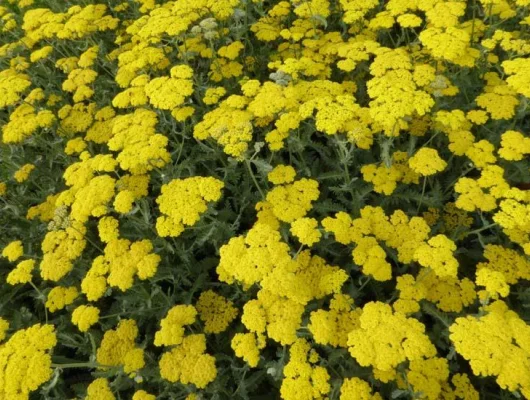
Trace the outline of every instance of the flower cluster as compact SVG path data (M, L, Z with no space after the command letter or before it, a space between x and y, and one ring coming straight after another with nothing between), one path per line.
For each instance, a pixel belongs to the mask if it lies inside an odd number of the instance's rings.
M152 243L148 240L133 242L126 239L115 239L110 241L105 247L104 254L96 257L81 284L82 290L90 301L95 301L102 297L106 290L108 285L112 287L117 287L123 291L130 289L133 284L135 275L142 280L150 278L156 273L158 265L161 259L159 255L152 253L153 247Z
M378 379L385 381L394 378L397 366L407 360L412 362L432 357L436 354L436 349L425 333L425 326L414 318L408 318L400 312L393 312L391 306L378 302L370 302L365 305L359 318L359 327L351 331L348 336L349 353L363 366L372 366Z
M165 379L171 382L180 382L184 384L192 383L198 387L203 388L209 383L214 380L217 374L214 357L206 353L206 336L203 334L195 334L185 335L184 326L194 324L197 314L195 307L188 305L178 305L170 309L166 317L161 322L161 329L156 332L154 343L157 346L174 346L171 350L164 353L160 359L159 363L161 376ZM204 315L204 298L197 306L203 310Z
M3 398L29 399L30 393L35 391L52 377L52 361L50 353L57 343L56 334L53 325L45 325L37 324L25 329L19 330L12 335L9 340L0 346L0 393Z
M125 319L120 321L116 329L106 331L96 354L97 362L103 366L108 368L114 366L123 366L124 373L132 373L144 367L145 363L144 358L144 350L136 346L135 341L138 335L138 328L135 321Z
M456 349L465 359L469 361L474 374L488 376L494 376L500 387L513 391L518 390L526 397L530 394L530 378L528 361L529 355L527 343L530 338L530 329L526 323L502 301L497 301L484 308L485 315L478 318L471 316L463 317L456 319L455 324L450 327L450 337ZM504 332L499 336L494 332Z
M528 107L530 100L530 0L196 0L66 1L4 0L0 12L0 399L83 398L90 400L218 399L281 398L286 400L415 398L426 399L530 398L530 288L530 145Z
M157 233L161 236L168 236L177 237L183 232L186 226L192 226L198 222L200 215L207 211L207 202L219 201L222 193L223 182L211 177L194 177L190 178L173 180L161 188L161 194L156 200L159 205L160 211L164 215L158 218L156 224Z
M315 365L319 360L318 354L311 352L311 348L308 342L303 339L298 339L290 348L290 353L289 362L285 365L283 373L285 377L282 383L280 391L282 398L286 400L305 399L309 400L314 399L323 399L330 392L329 375L325 367L319 365Z

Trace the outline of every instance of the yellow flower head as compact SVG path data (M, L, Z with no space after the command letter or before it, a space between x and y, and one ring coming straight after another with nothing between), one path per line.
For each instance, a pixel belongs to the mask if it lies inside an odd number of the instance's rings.
M156 227L159 235L164 237L169 236L177 237L183 232L186 226L192 226L198 222L201 216L208 209L208 202L219 201L225 183L212 177L193 177L184 179L176 179L162 186L161 190L161 194L156 200L163 215L157 219Z
M126 368L132 359L136 359L134 352L131 357L129 353L137 351L135 340L138 334L138 329L135 321L125 319L120 321L116 329L106 331L101 342L100 346L97 350L96 358L98 363L104 366L115 366L124 365Z
M175 347L170 351L163 354L159 363L161 377L171 382L179 382L183 384L193 384L199 388L204 388L217 377L217 370L214 357L205 353L206 349L206 340L204 334L194 334L186 337L182 340L181 344Z
M296 220L291 223L291 228L290 230L293 235L297 237L300 243L311 246L319 241L321 237L321 233L318 229L318 222L316 219L303 217Z
M406 360L412 361L434 356L437 351L425 333L425 326L413 318L407 318L404 314L397 312L393 313L391 306L380 302L370 302L364 306L360 319L360 327L351 331L348 337L348 344L350 353L361 366L372 366L378 370L390 372L401 363Z
M114 400L116 399L111 390L109 384L108 380L105 378L98 378L92 382L88 386L87 391L87 395L85 400Z
M178 305L173 307L168 311L167 315L160 323L161 327L159 331L156 332L154 342L155 346L167 346L176 345L182 343L184 336L184 326L193 324L196 320L197 310L192 305Z
M290 183L294 181L296 175L296 171L292 166L286 165L277 165L273 170L268 173L268 180L272 183L276 185Z
M382 400L382 396L378 393L372 394L372 389L369 383L359 378L354 377L345 379L341 387L341 391L340 400L352 400L356 399L371 400Z
M156 400L156 396L148 393L146 391L142 390L139 390L134 393L132 400Z
M242 358L247 362L250 367L257 367L260 359L260 351L265 345L265 340L264 336L253 333L236 333L233 338L231 342L231 346L234 351L236 356Z
M31 281L32 277L32 272L34 268L35 264L35 260L24 260L17 264L16 268L9 273L6 280L10 285L15 285L21 283L23 284Z
M16 399L20 398L28 399L31 392L35 391L52 377L52 361L50 353L57 343L56 336L53 325L45 325L37 324L25 329L19 330L12 335L9 340L0 346L0 376L4 377L0 382L0 396L6 399Z
M22 241L18 240L10 242L7 246L5 246L2 252L2 256L6 258L11 262L15 261L21 257L24 253L24 251Z
M435 174L442 171L446 168L447 164L444 160L439 157L437 150L431 148L423 147L414 154L409 160L409 165L412 170L419 174L423 176L427 176Z
M47 300L45 304L46 308L51 312L64 309L68 305L72 304L77 297L78 297L79 293L76 287L68 287L56 286L48 293Z
M2 342L5 338L7 334L7 330L9 329L9 322L3 318L0 317L0 342Z
M30 173L36 168L35 165L31 164L24 164L20 169L16 171L14 175L14 179L18 182L21 183L25 181L29 178Z
M72 313L72 323L78 327L81 332L87 332L89 328L93 325L98 322L100 310L96 307L88 305L81 305L75 309Z
M418 247L414 255L414 259L419 262L420 265L430 268L440 277L456 277L459 264L457 260L454 258L453 253L456 250L456 246L454 242L446 236L441 234L433 237L423 244Z
M195 306L199 314L200 319L205 323L204 332L207 333L218 333L223 332L237 315L239 311L233 306L232 302L217 294L211 290L202 292Z

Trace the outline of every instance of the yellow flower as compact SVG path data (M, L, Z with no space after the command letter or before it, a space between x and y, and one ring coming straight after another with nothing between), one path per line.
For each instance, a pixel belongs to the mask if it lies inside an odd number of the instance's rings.
M414 14L403 14L397 18L397 21L402 27L407 28L413 28L418 27L423 23L422 19L418 16Z
M255 204L255 209L257 212L256 219L256 223L259 223L268 225L274 230L278 230L280 226L280 222L276 217L273 212L271 204L265 201L261 201Z
M141 108L137 108L133 113L118 116L114 118L112 128L112 137L108 142L108 146L111 151L120 152L116 158L119 163L121 168L134 174L144 174L153 169L162 167L170 160L170 155L167 150L168 138L162 134L155 133L155 127L157 123L157 114L153 111Z
M517 93L521 94L526 97L530 97L530 82L527 71L530 66L529 60L523 57L514 59L502 62L502 66L507 75L509 75L506 81Z
M198 222L201 216L208 209L208 202L217 201L221 198L224 183L221 181L212 177L192 177L184 179L175 179L161 187L161 194L156 200L163 215L157 219L156 226L158 234L163 237L170 236L177 237L183 232L186 226L192 226Z
M414 154L409 160L409 165L412 170L419 174L423 176L427 176L435 174L442 171L446 168L447 164L444 160L439 157L437 150L431 148L423 147Z
M79 57L78 66L81 68L89 68L93 66L94 62L98 56L99 46L92 46L82 53Z
M514 161L518 161L523 159L525 155L530 154L530 138L524 136L524 135L517 131L509 130L502 134L501 139L501 147L498 152L501 157L506 160Z
M115 190L115 179L114 179L108 175L102 175L92 178L88 183L88 184L75 193L73 202L71 206L71 210L70 217L75 220L79 221L83 223L87 221L90 216L99 217L106 214L109 210L107 205L114 196Z
M425 333L425 326L415 319L409 318L398 312L393 313L389 305L379 302L371 302L364 305L360 320L360 327L351 331L348 337L348 344L350 353L361 366L371 366L384 372L391 372L401 363L406 360L412 361L434 356L437 351Z
M132 400L156 400L156 396L148 393L146 391L142 390L139 390L135 392L132 398Z
M370 67L370 71L374 77L367 84L368 93L371 99L370 106L370 116L381 125L386 135L391 136L397 136L401 130L409 127L404 118L411 116L416 113L420 116L424 115L434 106L434 101L428 93L418 88L414 81L411 62L409 55L401 49L380 48L374 51L377 55Z
M203 102L207 105L212 105L218 103L219 99L225 95L227 90L223 87L222 86L218 87L208 88L205 93L203 98Z
M0 317L0 342L1 342L5 339L7 332L7 331L9 328L9 322L3 318Z
M82 138L78 137L79 138L72 139L67 142L65 149L65 153L69 155L77 154L81 153L87 148L87 144Z
M314 399L321 399L325 397L331 389L329 382L330 377L326 369L321 366L313 366L308 356L310 352L310 345L306 340L299 338L291 347L289 352L290 354L289 362L285 365L283 372L284 376L280 390L281 396L283 400Z
M24 253L23 244L22 246L22 241L19 240L10 242L7 246L5 246L2 252L2 256L6 258L11 262L15 261L21 257Z
M259 334L267 332L268 337L284 345L288 345L293 343L297 337L296 333L302 322L302 317L305 307L301 304L270 291L262 289L258 292L257 299L247 302L244 307L241 321L249 330Z
M242 358L247 362L250 367L257 367L260 359L260 351L265 345L265 340L264 336L253 334L255 333L236 333L232 339L231 346L234 351L236 356Z
M74 260L81 255L86 245L84 237L86 230L83 224L76 221L69 221L66 215L64 215L65 219L60 219L66 226L60 229L49 231L42 242L41 246L43 253L43 258L40 264L40 274L42 278L47 280L58 281L72 270ZM61 217L61 208L57 208L55 213L56 217Z
M100 346L97 350L96 358L98 363L104 366L115 366L124 365L124 368L129 370L125 372L131 372L130 367L136 367L140 368L144 366L139 359L138 349L135 345L135 340L138 334L138 329L135 321L125 319L120 321L116 329L106 331L101 342ZM143 362L143 350L141 357Z
M311 246L319 241L321 237L321 233L318 229L318 221L313 218L299 218L291 223L291 227L290 230L293 235L297 237L300 243Z
M205 333L214 333L216 334L225 331L228 326L237 315L239 311L233 306L232 302L217 294L211 290L202 292L195 306L201 320L205 323L204 330Z
M221 247L220 252L221 258L217 270L221 281L231 283L235 280L242 282L247 285L251 285L260 281L271 272L274 267L290 261L289 250L287 244L281 241L280 233L272 228L268 225L257 222L247 234L246 237L242 236L231 238L229 242Z
M372 183L374 186L374 192L381 193L387 195L391 195L397 187L397 183L402 176L402 173L397 169L393 165L389 168L384 165L377 166L377 164L367 164L362 167L361 171L364 181Z
M98 224L98 230L101 241L108 243L119 238L119 221L115 218L108 216L99 219Z
M340 347L347 348L348 333L353 330L359 328L359 318L362 311L360 308L353 310L353 300L350 296L343 294L335 294L330 303L329 311L321 309L311 312L308 327L316 343L323 345L329 345L335 347Z
M418 274L415 285L423 287L425 291L425 298L429 301L434 303L441 310L445 312L461 312L463 308L472 304L475 302L477 295L475 291L475 286L473 282L467 278L459 279L452 277L439 277L430 270L423 270Z
M272 204L272 210L274 214L279 220L290 223L297 219L305 216L312 207L312 203L319 197L318 182L311 179L303 178L290 184L275 186L272 190L267 193L266 200Z
M277 165L273 170L268 173L268 181L276 185L290 183L294 181L296 175L296 171L292 166L286 165Z
M116 196L113 204L116 211L122 214L126 214L130 212L132 208L135 198L134 193L128 190L124 190L119 192Z
M145 85L145 92L149 99L149 103L155 107L162 110L171 110L184 104L187 97L193 94L193 82L188 79L181 79L166 76L166 77L155 78Z
M344 379L343 383L341 387L340 398L339 400L382 400L382 396L378 393L372 394L372 390L373 391L368 382L363 381L362 379L354 377L355 378L350 378Z
M462 66L474 67L474 59L478 57L478 51L469 47L470 40L470 36L465 30L452 26L446 28L433 26L425 29L420 33L419 38L424 46L429 50L434 58L447 60Z
M184 338L184 326L193 324L196 320L197 310L192 305L178 305L171 308L168 312L166 317L160 321L161 329L155 333L154 342L155 346L168 346L181 344Z
M22 93L31 85L31 81L28 75L18 72L13 69L5 69L0 72L0 109L13 105L19 100Z
M85 400L114 400L116 399L111 390L109 384L108 380L105 378L98 378L93 381L88 385L87 390L87 395Z
M20 169L16 171L14 175L14 179L18 182L21 183L25 181L29 178L30 173L36 168L35 165L31 164L24 164Z
M457 260L454 258L453 253L457 248L454 242L446 236L440 234L429 239L427 243L420 245L414 254L414 259L421 265L432 269L437 276L442 277L456 277L459 264Z
M477 168L483 168L490 164L494 164L497 160L493 153L495 148L489 141L485 140L481 140L477 142L470 146L467 150L465 154L473 163Z
M142 348L134 348L126 353L123 359L124 369L124 373L131 374L139 370L145 366L144 351Z
M235 60L238 56L240 51L245 47L242 42L238 41L233 41L235 42L230 43L230 45L220 47L218 51L219 56L227 58L231 60Z
M32 277L32 272L34 268L35 264L35 260L24 260L17 264L16 268L9 273L5 281L11 285L14 285L22 283L23 284L31 281Z
M47 298L45 305L50 312L54 312L58 310L62 310L64 308L68 305L72 304L79 294L77 288L73 286L69 287L56 286L48 293Z
M392 279L392 267L386 260L386 251L380 246L375 238L368 236L369 237L364 237L359 240L356 247L352 252L353 259L355 263L362 266L363 274L372 276L376 281L386 281Z
M107 283L111 286L120 288L123 292L132 287L135 275L142 280L150 278L156 273L161 257L157 254L152 253L153 247L152 243L148 240L132 242L125 239L116 239L108 242L105 247L104 254L95 258L90 269L81 283L82 291L87 294L87 298L91 301L99 299L105 290ZM99 278L103 279L103 287L100 287L101 283ZM102 277L107 276L106 280Z
M455 387L454 394L459 398L467 400L479 400L479 394L477 390L473 386L467 374L456 374L452 376L451 381Z
M30 393L35 391L52 377L52 361L50 353L57 343L56 336L53 325L45 325L37 324L25 329L19 330L12 335L9 340L0 346L0 376L4 377L0 382L0 397L7 399L29 399Z
M483 307L484 315L479 317L471 316L457 318L449 328L450 334L449 336L458 354L468 361L474 374L478 376L493 376L501 388L511 391L519 390L523 393L530 394L530 368L527 361L530 354L527 345L530 334L530 327L520 318L516 312L510 310L504 302L497 301L488 306ZM497 335L496 332L503 332Z
M510 287L507 283L505 278L502 272L496 271L485 267L477 270L476 275L476 282L477 286L484 286L487 296L492 299L498 299L500 295L500 297L504 297L508 296L510 291Z
M422 393L422 398L433 400L439 400L442 391L442 387L449 377L449 370L448 361L444 358L433 357L433 358L414 360L410 362L408 371L406 373L407 382L412 386L415 392Z
M487 244L484 249L484 253L483 255L488 261L477 264L477 270L483 268L487 268L493 271L501 272L507 284L516 284L521 279L530 280L530 261L517 251L499 245Z
M87 332L89 328L93 325L98 322L100 310L96 307L92 306L82 305L76 308L72 313L72 323L78 327L81 332Z
M471 122L472 122L477 125L481 125L485 124L488 120L488 117L486 112L482 110L472 110L468 112L467 111L466 118Z
M252 122L253 116L250 112L232 107L227 99L219 104L215 109L205 114L200 122L194 125L193 137L199 140L214 139L218 144L222 146L225 153L240 160L244 158L244 154L248 148L248 144L252 139L253 127Z
M217 377L217 370L214 357L205 353L206 347L206 343L205 336L201 334L194 334L186 337L182 340L181 344L175 347L170 351L163 354L159 362L160 373L163 378L171 382L179 382L183 384L193 384L202 390Z

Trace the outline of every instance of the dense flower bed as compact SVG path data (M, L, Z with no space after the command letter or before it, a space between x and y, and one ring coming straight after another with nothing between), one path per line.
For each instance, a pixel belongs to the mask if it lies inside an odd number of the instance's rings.
M221 399L347 400L362 399L530 399L530 168L530 117L530 0L106 0L3 0L0 13L0 399L178 400Z

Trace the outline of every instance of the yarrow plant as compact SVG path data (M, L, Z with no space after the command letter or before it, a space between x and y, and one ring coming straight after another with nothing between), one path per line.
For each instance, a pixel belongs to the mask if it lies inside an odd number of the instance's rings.
M460 400L530 398L530 55L530 0L97 0L81 1L5 0L0 3L0 399L170 400L237 399L323 400L390 399Z

